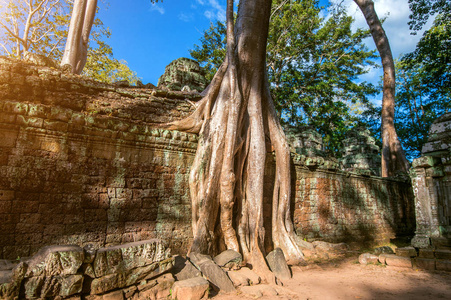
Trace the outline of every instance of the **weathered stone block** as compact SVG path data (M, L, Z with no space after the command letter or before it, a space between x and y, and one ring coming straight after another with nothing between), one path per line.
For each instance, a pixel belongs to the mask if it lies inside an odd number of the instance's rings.
M443 177L444 175L443 167L441 166L438 166L436 167L427 168L426 171L426 176L429 177Z
M208 294L209 282L201 277L197 277L189 279L175 282L172 288L172 299L183 300L199 300L208 298Z
M412 168L415 168L420 167L425 168L435 166L439 164L441 164L441 162L440 158L435 157L431 156L424 156L417 158L412 161Z
M233 270L231 271L227 271L227 274L230 279L234 285L235 287L242 286L246 286L250 285L249 280L250 279L243 275L245 274L243 274Z
M431 259L435 258L434 251L433 249L419 249L419 255L417 255L421 258L426 258Z
M41 298L53 298L60 294L61 284L57 277L51 276L49 277L45 277L45 280L41 290Z
M391 247L387 246L381 246L383 247L378 247L373 250L373 254L377 255L384 254L395 254L395 253Z
M124 300L124 294L122 290L118 290L120 291L116 291L103 295L103 300Z
M112 290L125 287L126 277L122 274L110 274L108 275L94 279L91 284L91 293L94 294L100 294L105 293Z
M385 263L389 266L402 267L408 268L412 268L412 262L410 258L406 257L402 257L395 255L386 254L384 255L385 259Z
M0 139L2 142L2 147L14 147L16 144L17 139L18 135L18 131L9 131L1 130L0 133ZM2 120L2 115L0 112L0 123ZM12 119L13 119L12 122L14 122L15 117L11 115Z
M291 277L291 272L288 266L283 252L281 248L276 248L266 256L266 260L271 270L276 276L278 278L283 279L281 280L290 279Z
M188 260L186 260L183 264L183 266L179 267L174 273L175 278L179 281L202 276L202 273Z
M443 250L437 249L435 252L435 256L438 260L439 259L451 260L451 251L449 250Z
M447 260L438 260L440 259L436 260L436 269L438 270L451 272L451 261Z
M223 252L215 257L214 258L215 263L222 267L230 268L241 265L242 260L242 255L239 253L233 250L230 249Z
M404 247L402 248L396 248L396 254L397 256L408 257L415 257L417 256L417 252L416 252L415 248L411 247Z
M32 277L25 280L24 286L25 294L27 298L37 298L40 296L42 287L43 286L45 277L44 276L41 276L37 277Z
M144 285L147 288L140 289L142 285L138 286L140 290L137 299L152 299L150 300L167 299L170 295L171 289L174 283L174 279L172 274L165 274L153 280Z
M414 259L414 267L415 267L419 269L431 270L435 270L436 266L436 259L422 258L419 257Z
M431 240L431 244L438 249L442 249L451 248L451 240L450 238L440 237L432 237Z
M370 253L364 253L359 256L359 263L364 265L371 264L369 263L375 264L379 262L378 256Z
M236 291L233 284L224 271L212 260L210 256L192 252L189 255L190 260L202 273L213 285L215 287L220 290L227 293Z
M61 275L75 275L83 262L84 256L83 249L77 246L48 246L42 248L31 258L27 262L28 266L27 277L32 277L44 275L46 276Z
M61 296L65 297L80 293L82 291L83 285L83 275L67 275L69 276L64 276L61 278L61 282L60 295Z
M126 275L126 285L128 286L139 282L145 279L150 279L159 275L169 270L173 265L173 259L171 257L168 261L155 263L143 267L139 267L131 270L125 273Z

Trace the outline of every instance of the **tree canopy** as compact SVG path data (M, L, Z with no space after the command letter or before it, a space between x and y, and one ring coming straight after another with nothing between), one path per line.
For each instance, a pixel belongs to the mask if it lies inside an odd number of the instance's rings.
M399 135L411 158L420 157L422 145L427 141L429 128L435 118L451 110L451 39L451 2L439 0L428 1L410 0L409 3L412 10L410 25L412 30L417 30L421 29L430 16L434 15L433 26L424 32L414 51L403 56L397 64L397 105L396 123L399 130Z
M354 32L351 30L352 18L347 15L341 6L332 7L330 18L321 17L319 4L317 0L290 1L274 0L269 30L266 62L271 91L276 108L283 124L296 126L309 125L317 129L323 136L326 149L330 154L340 156L341 142L350 128L359 122L358 114L372 106L367 97L376 93L375 87L367 82L357 82L357 78L368 71L370 66L374 66L375 52L368 50L362 41L369 36L369 31L360 29ZM206 30L200 41L190 52L191 56L200 62L211 78L220 65L225 54L225 25L217 21Z
M451 18L451 2L448 0L409 0L409 5L411 12L409 19L410 19L409 23L410 29L416 31L421 30L428 20L430 16L441 14L447 18Z

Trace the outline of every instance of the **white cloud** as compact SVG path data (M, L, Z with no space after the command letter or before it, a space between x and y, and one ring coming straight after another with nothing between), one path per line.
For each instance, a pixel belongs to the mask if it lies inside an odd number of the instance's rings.
M408 25L410 10L408 4L408 0L374 0L374 6L379 18L387 17L383 25L383 26L387 36L395 59L402 55L413 51L417 43L422 36L422 32L420 32L415 36L410 34L411 32ZM362 13L353 0L344 0L343 3L347 9L348 15L352 16L355 19L354 28L369 28ZM368 47L371 49L375 49L374 41L371 38L366 41ZM342 2L342 0L333 0L330 2Z
M214 13L208 10L204 12L204 16L209 19L211 19L209 20L213 19L214 15Z
M408 4L408 0L374 0L374 6L379 18L387 17L385 21L382 25L388 38L394 59L399 58L402 54L406 54L414 51L417 43L424 32L418 32L417 35L412 35L408 25L410 10ZM369 28L363 14L353 0L331 0L331 2L342 2L347 9L347 13L355 19L353 28ZM360 80L370 82L376 85L379 83L383 75L383 68L372 68L369 73L360 76ZM376 49L373 38L368 38L364 41L369 49ZM431 19L423 29L424 30L428 29L432 23ZM379 58L376 63L381 64Z
M196 0L197 3L202 6L205 6L204 16L209 19L211 20L215 20L216 19L221 21L225 21L226 17L226 9L220 4L219 4L218 0Z
M161 6L158 4L151 4L150 11L156 11L161 14L164 14L165 13L165 9Z
M194 20L194 16L191 12L191 14L187 14L182 12L183 13L180 13L178 17L181 21L188 22L192 21Z

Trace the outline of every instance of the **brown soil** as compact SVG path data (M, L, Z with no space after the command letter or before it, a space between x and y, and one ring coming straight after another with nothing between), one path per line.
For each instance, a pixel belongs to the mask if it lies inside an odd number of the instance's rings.
M302 267L292 267L293 278L285 282L282 288L274 286L279 293L279 296L262 296L261 300L296 299L322 300L335 299L382 299L387 300L394 299L398 300L402 299L413 300L451 299L451 273L447 272L418 270L377 265L359 265L357 255L333 262L312 264ZM218 295L212 298L216 300L224 300L253 299L239 292L235 295Z

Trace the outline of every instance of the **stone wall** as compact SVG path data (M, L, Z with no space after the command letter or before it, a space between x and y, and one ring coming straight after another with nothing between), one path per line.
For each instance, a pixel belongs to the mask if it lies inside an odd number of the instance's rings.
M197 145L195 135L156 129L148 124L155 122L163 122L186 116L192 107L185 99L196 100L195 94L170 93L129 88L123 89L87 80L78 76L64 74L54 69L33 67L18 62L0 59L0 257L13 258L31 255L44 245L61 244L77 244L82 246L90 242L99 247L162 236L170 242L170 247L175 251L186 248L189 242L191 214L187 178Z
M29 65L0 57L0 258L13 258L29 256L45 245L60 244L93 245L97 248L158 237L167 241L173 253L185 253L191 239L191 206L189 196L188 175L197 145L197 135L159 129L154 124L182 118L193 110L192 102L199 99L199 94L121 87L94 82L82 77L63 73L59 70ZM293 175L293 198L295 227L301 237L311 240L318 239L334 242L353 240L377 241L401 234L411 234L414 227L410 185L403 182L342 172L337 162L318 157L310 158L294 154ZM269 206L274 171L273 164L268 159L267 176L267 202Z
M387 179L371 176L362 176L359 172L353 173L341 171L341 165L334 160L321 157L309 157L302 155L294 155L292 162L292 211L295 231L299 237L310 242L317 240L335 243L344 242L358 246L367 246L385 243L398 238L411 238L415 229L415 209L413 203L413 195L410 183L404 179ZM272 162L268 162L266 175L265 206L265 213L271 213L271 196L273 186L274 166ZM265 226L270 229L271 219L267 218ZM270 250L270 244L267 240L266 247ZM267 231L267 235L272 234Z
M414 160L410 171L415 195L416 220L417 224L416 233L412 243L415 247L424 248L444 243L451 247L451 112L437 119L430 127L428 142L423 146L422 153L423 156Z
M353 242L374 244L387 242L398 237L411 236L415 227L413 199L410 183L403 181L389 180L376 177L365 177L335 170L319 169L310 169L302 165L296 164L296 175L294 215L294 223L297 234L309 240L324 240L330 242Z

